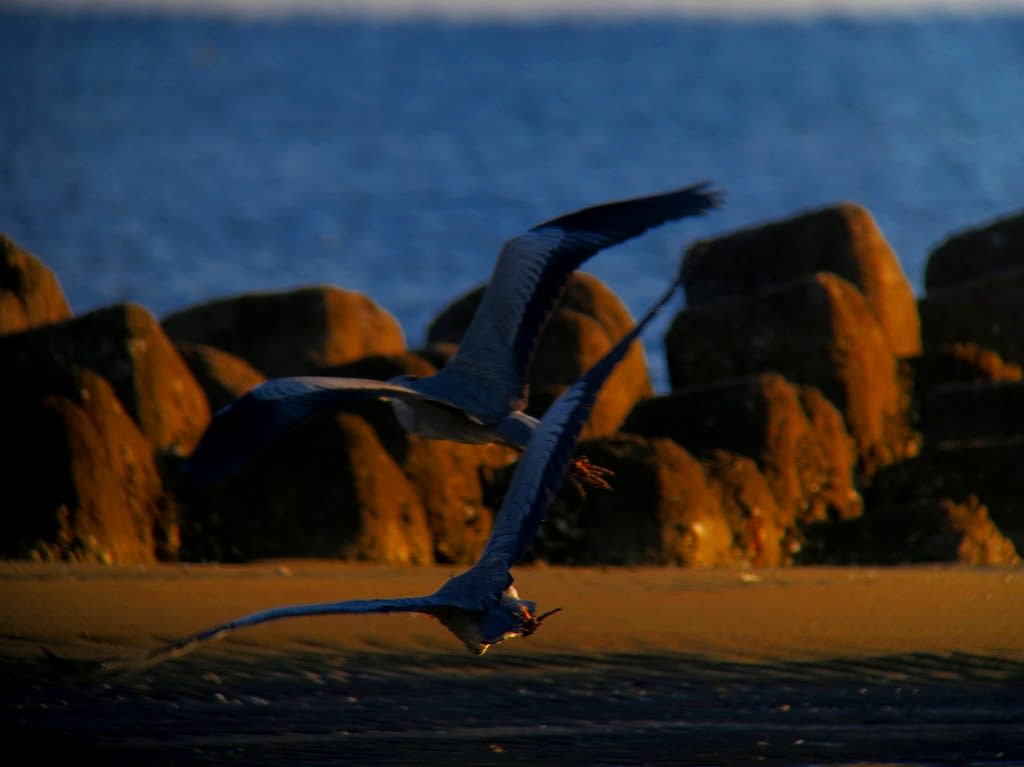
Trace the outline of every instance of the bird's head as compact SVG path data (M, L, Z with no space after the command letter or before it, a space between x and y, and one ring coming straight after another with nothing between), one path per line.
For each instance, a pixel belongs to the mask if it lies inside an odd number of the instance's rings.
M493 638L474 643L466 642L467 648L475 654L482 655L493 645L512 638L530 636L538 629L542 622L555 613L559 612L562 608L557 608L539 615L536 614L534 603L520 600L514 612L500 616L504 623L505 629L500 635L490 634ZM485 627L487 623L482 622L480 626Z
M492 645L508 639L532 635L547 618L560 610L559 608L538 615L535 602L520 599L514 586L508 586L497 605L483 614L479 624L483 640L479 646L469 648L474 652L481 655Z
M539 615L528 613L524 610L519 636L529 636L534 633L543 621L552 615L563 609L559 607Z
M477 655L483 655L491 646L512 638L532 635L547 618L562 609L559 608L537 615L535 602L520 599L514 587L508 587L499 600L483 611L469 611L453 607L436 610L434 614L447 628L461 640L469 651Z

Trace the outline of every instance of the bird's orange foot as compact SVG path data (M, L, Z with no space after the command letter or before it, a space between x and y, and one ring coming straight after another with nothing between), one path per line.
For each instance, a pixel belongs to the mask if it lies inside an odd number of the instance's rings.
M609 483L607 478L614 476L614 471L591 463L589 459L584 456L580 456L574 459L570 476L582 496L584 493L584 485L595 487L610 491L612 487Z

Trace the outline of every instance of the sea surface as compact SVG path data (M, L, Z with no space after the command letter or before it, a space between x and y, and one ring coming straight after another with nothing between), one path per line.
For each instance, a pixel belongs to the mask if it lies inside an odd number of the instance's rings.
M919 295L928 252L951 233L1024 208L1024 13L839 15L751 19L681 15L523 20L349 16L253 17L212 13L37 11L0 9L0 229L54 268L76 313L121 301L140 302L158 316L200 301L250 291L326 282L367 293L397 317L411 347L422 343L427 322L444 304L487 278L503 240L547 219L583 206L711 179L729 194L726 207L700 220L674 223L599 254L584 267L605 280L637 316L659 292L689 242L847 199L870 209ZM666 388L660 341L671 311L646 336L657 388Z

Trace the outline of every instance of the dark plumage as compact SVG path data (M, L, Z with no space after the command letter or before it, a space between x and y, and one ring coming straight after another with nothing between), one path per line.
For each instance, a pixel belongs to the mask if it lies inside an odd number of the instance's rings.
M385 612L420 612L436 618L476 654L483 654L489 647L510 638L531 635L551 612L537 616L535 603L518 597L510 570L529 548L570 466L576 442L601 387L630 346L679 286L678 275L668 290L605 356L556 400L533 429L523 454L517 465L487 541L475 565L446 582L435 592L427 596L344 601L279 607L256 612L197 633L189 637L137 657L107 660L97 664L104 670L140 668L184 653L210 640L240 628L290 617ZM52 655L51 662L68 664Z
M403 428L425 437L472 443L502 442L523 450L538 420L522 412L527 400L526 377L541 334L573 271L598 251L637 236L651 228L684 216L700 215L720 204L722 196L706 182L670 192L598 205L555 218L505 242L482 300L452 360L435 374L419 379L404 376L387 381L316 376L276 378L264 382L221 410L215 416L195 451L182 466L186 478L196 482L216 482L236 473L284 433L314 415L359 398L382 398L390 401Z

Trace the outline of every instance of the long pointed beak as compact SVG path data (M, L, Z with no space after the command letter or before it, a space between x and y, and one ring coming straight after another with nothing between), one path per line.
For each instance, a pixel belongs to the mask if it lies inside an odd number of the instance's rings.
M549 611L543 614L536 618L536 623L539 624L549 617L556 613L561 611L563 609L560 607Z

